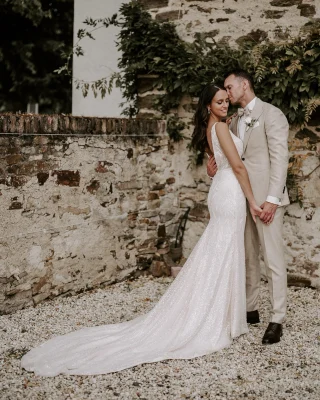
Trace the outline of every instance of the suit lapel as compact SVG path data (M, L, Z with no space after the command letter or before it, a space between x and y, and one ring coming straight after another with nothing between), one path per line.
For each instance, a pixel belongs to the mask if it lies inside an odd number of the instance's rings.
M263 112L263 102L258 98L257 97L255 105L250 115L251 118L256 120L257 122ZM243 146L244 150L243 152L245 152L249 140L253 129L253 127L252 127L245 131L245 133L243 142L244 148Z

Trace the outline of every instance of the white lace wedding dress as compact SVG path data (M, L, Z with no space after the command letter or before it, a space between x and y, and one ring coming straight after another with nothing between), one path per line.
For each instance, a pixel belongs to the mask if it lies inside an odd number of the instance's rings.
M167 359L187 359L211 353L230 345L232 339L248 331L246 320L245 285L244 232L246 213L246 204L243 192L221 148L213 125L212 132L212 140L218 171L213 180L208 196L208 204L210 212L210 221L203 234L177 277L153 309L146 314L124 323L86 328L61 336L55 337L28 352L22 359L22 367L39 375L54 376L61 373L72 375L89 375L110 373L144 363L149 363ZM243 145L241 140L232 134L233 139L240 155L242 154Z

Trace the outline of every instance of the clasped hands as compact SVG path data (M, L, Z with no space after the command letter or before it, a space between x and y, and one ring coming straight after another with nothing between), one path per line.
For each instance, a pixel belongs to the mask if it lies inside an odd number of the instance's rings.
M278 205L265 201L260 207L263 211L259 214L261 215L257 214L257 215L264 224L269 225L271 224L274 218ZM210 155L209 158L207 165L207 173L209 177L213 177L216 173L217 171L217 167L216 162L214 156Z

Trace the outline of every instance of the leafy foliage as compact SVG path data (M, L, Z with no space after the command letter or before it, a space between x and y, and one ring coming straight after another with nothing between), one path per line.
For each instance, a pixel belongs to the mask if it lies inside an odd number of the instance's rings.
M173 141L177 142L183 139L182 131L184 130L186 126L184 122L176 116L170 116L167 121L167 131L169 136Z
M316 25L302 37L290 38L284 42L257 44L251 41L237 49L219 45L205 33L197 34L193 43L187 43L181 40L176 31L174 24L166 22L162 23L153 20L149 13L136 0L121 6L119 16L113 16L112 19L86 20L87 27L95 29L112 24L122 27L118 39L118 48L123 53L118 65L121 71L110 78L102 78L95 82L78 82L77 86L83 90L84 96L91 88L96 96L99 91L102 96L111 91L114 85L120 87L129 104L123 113L131 117L138 112L138 75L154 74L159 76L157 88L164 92L155 106L165 114L176 108L184 95L197 96L205 84L214 81L219 83L227 70L241 67L246 69L254 75L256 83L256 92L260 98L282 109L291 124L305 124L319 104L320 74L320 29ZM92 30L81 29L78 33L79 41L86 36L92 37ZM74 54L84 54L78 41L74 50Z
M126 98L132 102L133 106L125 111L130 115L137 113L137 74L155 74L160 76L158 89L167 93L161 97L156 107L166 114L171 109L177 107L185 93L193 96L198 95L204 84L211 82L220 75L215 65L219 63L219 68L224 68L231 63L230 58L222 49L219 55L215 50L216 46L209 46L203 35L198 35L194 43L190 44L181 40L176 31L174 24L170 23L160 23L152 19L149 13L142 8L136 1L121 7L120 12L124 20L119 37L118 47L122 54L119 65L123 72L120 82L120 86Z
M205 35L197 35L195 42L191 44L182 41L176 31L174 24L170 23L160 23L152 19L149 13L143 9L136 0L128 4L123 4L120 9L120 15L109 23L121 26L121 31L118 38L118 48L123 54L119 62L120 74L116 74L111 77L111 83L104 78L100 79L110 91L114 84L121 89L130 106L124 110L124 115L133 116L138 112L137 92L138 88L138 75L155 74L160 76L158 88L166 93L160 99L157 105L158 109L165 113L178 106L183 95L188 94L196 96L205 84L213 81L223 69L238 65L237 55L231 57L227 49L216 51L217 47L209 44L205 39ZM94 27L106 25L104 19L88 21L89 26ZM82 82L78 85L86 95L88 89L95 83ZM102 98L107 91L101 92ZM86 31L80 34L85 35Z
M0 48L0 111L25 111L28 102L38 102L41 113L71 112L71 80L68 74L58 75L52 71L64 63L72 48L73 36L73 0L59 0L52 2L45 0L2 0L0 7L1 20L0 29L0 36L7 39L1 41Z
M320 103L319 93L320 85L320 28L315 26L305 37L290 38L289 40L284 42L260 44L253 49L252 53L247 62L249 69L253 70L255 78L257 82L257 91L260 97L280 108L285 113L290 123L298 123L302 124L308 122L312 114Z

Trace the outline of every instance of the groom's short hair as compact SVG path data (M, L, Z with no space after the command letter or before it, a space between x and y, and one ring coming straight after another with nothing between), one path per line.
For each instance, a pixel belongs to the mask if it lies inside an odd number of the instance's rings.
M254 91L254 82L252 77L251 74L244 70L240 69L234 69L225 74L224 79L224 80L230 76L230 75L234 75L236 77L248 80L251 90Z

